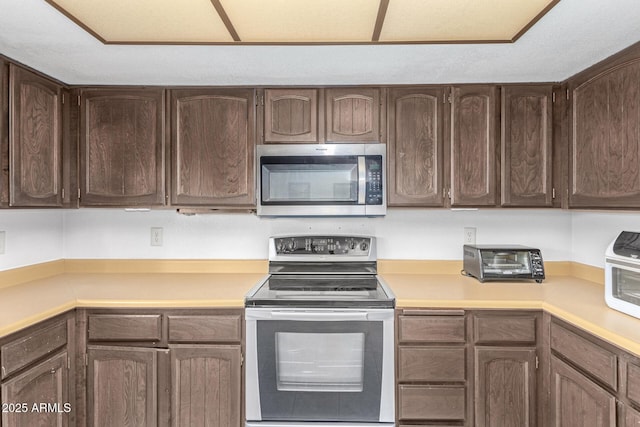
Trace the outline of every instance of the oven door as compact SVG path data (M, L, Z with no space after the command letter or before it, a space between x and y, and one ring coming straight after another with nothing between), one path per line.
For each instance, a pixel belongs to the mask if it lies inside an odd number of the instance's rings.
M629 262L607 258L605 262L605 300L608 306L614 309L618 310L635 317L640 318L640 265Z
M246 308L246 421L319 422L394 422L394 367L393 310L385 309L357 310L293 309Z

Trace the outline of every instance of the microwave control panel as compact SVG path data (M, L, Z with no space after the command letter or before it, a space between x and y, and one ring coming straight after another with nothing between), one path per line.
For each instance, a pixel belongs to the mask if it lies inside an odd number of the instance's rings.
M383 199L383 179L382 160L382 156L366 156L365 162L366 166L366 188L365 203L368 205L382 205Z

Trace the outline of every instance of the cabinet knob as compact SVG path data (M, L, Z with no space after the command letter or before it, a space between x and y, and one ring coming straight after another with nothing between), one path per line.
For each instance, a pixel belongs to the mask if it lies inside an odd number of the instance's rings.
M54 368L53 367L50 371L50 372L52 375L56 373L56 369Z

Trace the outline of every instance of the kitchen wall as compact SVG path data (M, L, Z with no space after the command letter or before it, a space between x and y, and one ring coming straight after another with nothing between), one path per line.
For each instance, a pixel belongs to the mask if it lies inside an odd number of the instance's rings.
M390 209L385 218L259 218L251 214L217 214L186 216L170 211L128 212L121 210L85 210L67 211L65 215L65 258L215 258L224 259L233 258L264 259L268 256L266 242L269 235L293 233L342 233L371 234L377 236L379 244L378 257L388 259L461 259L464 226L477 227L477 243L519 243L541 247L546 260L566 260L571 258L571 215L561 210L485 210L461 211L438 209ZM150 227L163 227L163 247L150 247Z
M57 210L1 210L0 215L0 231L4 231L4 254L0 254L0 271L32 264L60 259L64 257L63 246L63 234L64 212Z
M380 259L460 259L464 227L477 227L477 243L518 243L540 247L546 260L570 260L600 267L604 266L604 251L612 239L622 230L640 231L640 215L636 212L608 212L517 209L446 210L442 209L394 209L384 218L259 218L251 214L219 214L184 216L172 211L127 212L121 209L43 210L0 210L0 231L6 231L5 254L0 254L0 271L61 258L97 258L108 259L137 258L180 259L263 259L267 257L266 241L269 235L293 233L343 233L372 234L378 236ZM150 227L163 227L163 247L150 246Z

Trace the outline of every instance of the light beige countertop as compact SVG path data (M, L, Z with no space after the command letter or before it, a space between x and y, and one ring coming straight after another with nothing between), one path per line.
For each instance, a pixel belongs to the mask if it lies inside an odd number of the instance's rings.
M175 308L180 307L243 307L245 293L265 277L260 268L239 269L242 273L214 269L206 272L188 273L172 269L168 272L157 273L139 272L114 273L109 269L87 269L92 272L72 272L79 269L68 266L58 274L0 288L0 337L75 307L110 307L114 308L139 307ZM398 269L387 268L380 274L396 295L398 308L527 309L542 309L590 332L601 338L640 356L640 320L608 308L605 303L603 285L572 276L550 273L542 285L531 282L507 282L480 283L475 279L454 274L425 274L423 270L412 274L400 274Z

